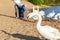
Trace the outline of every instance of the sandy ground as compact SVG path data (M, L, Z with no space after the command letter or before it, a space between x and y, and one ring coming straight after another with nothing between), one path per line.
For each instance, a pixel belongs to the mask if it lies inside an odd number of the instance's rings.
M36 27L36 23L33 19L29 19L29 21L26 17L28 13L29 12L25 12L25 18L26 19L22 20L15 18L14 9L14 5L12 0L0 0L0 40L40 40L41 38L40 34L37 32ZM46 21L47 20L49 20L47 19L45 20L44 18L45 21L43 21L42 20L42 25L50 25L55 27L56 28L60 29L60 22L51 20L50 21ZM26 0L22 1L22 3L27 5L28 6L27 9L30 8L28 9L32 8L33 4L30 3L25 1Z

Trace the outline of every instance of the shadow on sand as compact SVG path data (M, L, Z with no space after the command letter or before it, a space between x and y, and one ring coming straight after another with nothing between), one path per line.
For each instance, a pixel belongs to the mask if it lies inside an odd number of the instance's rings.
M12 34L5 32L7 31L1 30L0 31L4 32L4 33L14 37L16 38L28 40L42 40L40 38L31 36L19 34Z
M11 18L15 18L17 17L5 15L4 14L0 14L0 16L3 16ZM24 19L16 18L27 22L33 22L25 19Z
M17 18L15 17L6 15L2 14L0 14L0 16L3 16L13 18Z

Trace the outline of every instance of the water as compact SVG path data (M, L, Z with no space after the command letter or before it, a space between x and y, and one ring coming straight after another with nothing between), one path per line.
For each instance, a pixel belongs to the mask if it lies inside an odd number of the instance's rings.
M45 8L43 9L45 12L45 17L51 12L54 10L55 14L52 18L54 18L59 12L60 14L60 6L53 6L49 8Z

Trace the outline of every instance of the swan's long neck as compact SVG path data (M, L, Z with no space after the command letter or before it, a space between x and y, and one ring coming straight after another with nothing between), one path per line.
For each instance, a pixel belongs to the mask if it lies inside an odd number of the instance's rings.
M37 27L41 27L41 23L42 19L40 15L38 15Z

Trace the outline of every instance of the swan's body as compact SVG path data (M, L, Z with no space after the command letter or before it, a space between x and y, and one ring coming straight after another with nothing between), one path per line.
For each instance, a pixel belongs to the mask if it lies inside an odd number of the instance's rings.
M47 39L51 40L55 40L60 39L60 34L59 30L50 26L41 26L41 22L42 20L41 15L40 15L36 13L32 14L33 13L27 15L29 16L27 17L31 18L35 16L39 17L38 18L38 21L36 26L38 31L41 35Z
M49 18L52 18L55 14L54 10L46 16Z

